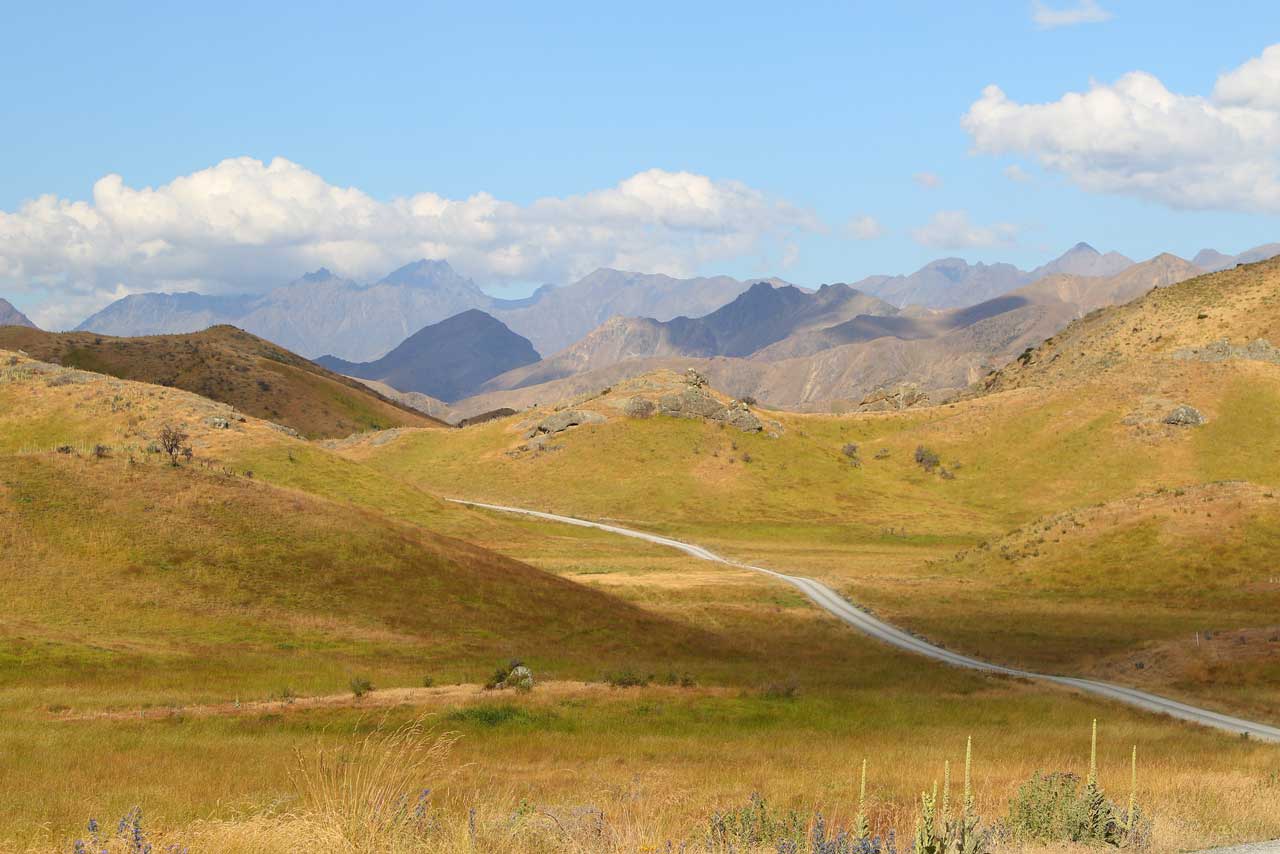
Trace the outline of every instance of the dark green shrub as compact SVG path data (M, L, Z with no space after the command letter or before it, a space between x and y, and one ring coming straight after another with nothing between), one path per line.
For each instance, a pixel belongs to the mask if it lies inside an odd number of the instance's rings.
M349 687L356 699L362 698L366 695L374 690L372 683L366 678L362 677L354 677L350 680Z

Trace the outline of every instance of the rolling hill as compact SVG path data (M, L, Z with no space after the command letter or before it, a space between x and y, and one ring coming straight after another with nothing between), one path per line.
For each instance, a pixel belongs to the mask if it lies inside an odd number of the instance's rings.
M331 356L323 356L316 360L317 364L344 375L382 382L402 392L415 392L439 399L447 403L473 394L488 380L500 374L538 361L540 357L528 340L516 334L490 315L476 309L472 309L417 331L380 359L365 363L353 363Z
M338 437L364 430L401 426L443 426L441 422L384 397L360 383L327 370L266 341L233 327L219 326L198 333L118 339L89 333L50 333L18 327L0 328L0 349L23 350L38 359L128 379L185 389L228 405L245 414L272 421L311 437Z

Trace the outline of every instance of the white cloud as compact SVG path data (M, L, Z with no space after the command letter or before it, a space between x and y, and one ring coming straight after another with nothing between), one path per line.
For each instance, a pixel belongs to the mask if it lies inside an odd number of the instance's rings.
M883 226L875 217L868 215L855 215L846 223L844 231L847 236L857 240L870 240L882 237L886 231Z
M1083 0L1075 5L1059 9L1050 7L1037 0L1032 5L1032 19L1037 26L1043 29L1049 29L1091 23L1101 23L1112 19L1113 14L1104 9L1094 0Z
M1003 173L1008 179L1018 183L1026 183L1032 181L1032 175L1017 164L1012 164L1004 168Z
M523 206L482 193L457 201L428 192L382 202L355 188L336 187L298 164L279 158L267 163L242 156L153 188L131 188L116 174L95 182L91 201L72 201L48 195L27 202L13 212L0 211L0 289L56 294L38 313L47 322L66 323L108 302L117 293L156 290L197 290L208 293L264 290L322 265L357 279L376 277L418 257L442 258L483 284L516 281L565 281L601 266L688 275L707 263L744 257L785 243L790 234L822 228L815 215L739 182L655 169L638 173L614 186L575 196L543 198Z
M1021 105L996 86L987 86L962 121L978 152L994 154L1019 153L1035 157L1044 169L1065 175L1078 186L1089 191L1128 194L1183 209L1222 209L1280 213L1280 46L1273 46L1258 58L1220 77L1212 98L1170 92L1158 78L1146 72L1130 72L1112 84L1094 82L1087 92L1070 92L1050 103Z
M984 227L972 222L967 212L962 210L936 212L927 224L910 231L910 236L915 242L931 248L946 249L956 249L1007 245L1015 242L1018 230L1017 226L1007 223L999 223Z
M913 176L913 180L921 187L930 190L939 188L943 182L942 178L935 173L925 171L917 173Z
M1238 68L1219 77L1213 90L1213 99L1222 106L1249 107L1269 111L1280 111L1280 43L1266 48L1260 56L1249 60Z

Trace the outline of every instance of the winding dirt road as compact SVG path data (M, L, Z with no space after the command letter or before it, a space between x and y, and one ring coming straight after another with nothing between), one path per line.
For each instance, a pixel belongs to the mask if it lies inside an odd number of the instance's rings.
M1166 715L1231 733L1269 742L1280 743L1280 728L1200 708L1128 687L1095 680L1038 673L1004 666L962 655L928 643L855 607L829 587L811 578L788 575L769 569L726 559L700 546L632 529L522 508L449 498L454 503L490 510L534 517L554 522L598 529L676 549L696 558L765 574L797 588L816 604L840 620L870 636L900 649L955 666L986 672L1054 683L1097 695L1147 711Z

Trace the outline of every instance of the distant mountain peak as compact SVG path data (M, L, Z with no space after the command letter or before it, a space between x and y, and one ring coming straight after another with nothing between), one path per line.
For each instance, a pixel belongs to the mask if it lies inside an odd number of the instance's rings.
M36 328L34 323L15 307L4 298L0 298L0 326L20 326Z
M395 284L415 284L443 279L452 279L464 280L452 267L446 260L436 260L423 258L407 264L393 271L383 278L383 282Z
M1065 254L1072 254L1085 253L1095 255L1101 254L1095 248L1088 243L1081 241L1074 246Z
M334 274L326 267L322 267L312 272L302 275L302 281L311 282L325 281L334 278Z

